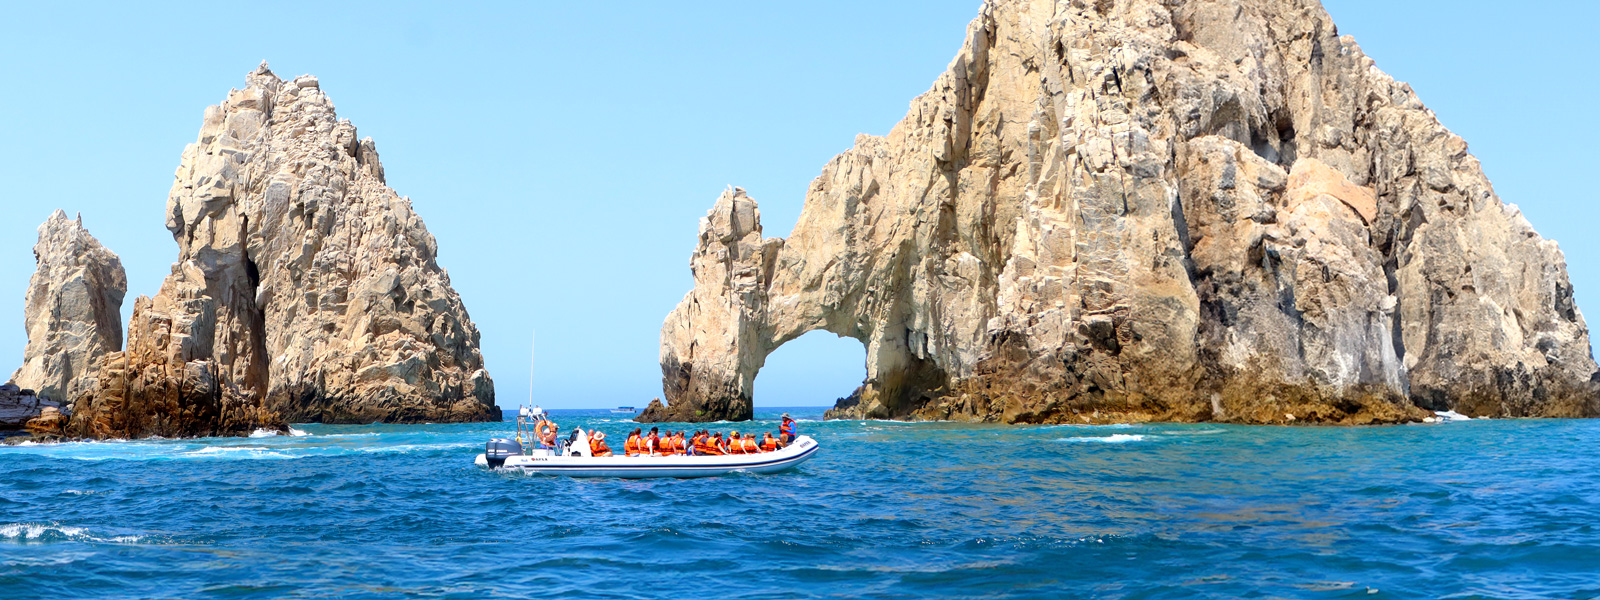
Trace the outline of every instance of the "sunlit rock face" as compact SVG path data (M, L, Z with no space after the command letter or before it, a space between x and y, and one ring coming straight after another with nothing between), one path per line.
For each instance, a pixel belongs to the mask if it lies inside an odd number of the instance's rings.
M1541 239L1517 209L1498 198L1462 139L1444 129L1408 86L1387 76L1312 0L1069 1L992 0L984 4L951 66L885 137L861 136L811 183L800 220L788 239L762 238L752 199L725 193L704 221L692 263L696 285L663 326L661 354L666 402L646 412L645 419L711 420L749 416L754 375L773 348L806 332L823 328L867 346L867 381L829 416L1022 422L1188 421L1369 423L1410 421L1447 408L1475 416L1598 416L1600 408L1588 335L1555 243Z
M39 228L39 236L34 248L37 268L29 283L24 302L24 323L28 337L22 365L10 379L20 389L33 390L36 397L50 404L65 403L93 377L98 358L122 348L121 306L127 289L125 272L118 256L106 248L84 228L81 218L70 220L63 211L57 210Z
M185 149L167 204L167 227L179 245L179 258L156 297L136 300L126 352L109 357L96 393L82 395L73 425L79 435L106 436L238 434L291 422L430 422L499 420L492 384L479 351L479 334L436 258L437 244L407 200L388 187L372 139L359 139L354 126L338 117L315 76L283 81L263 65L221 104L207 109L198 140Z

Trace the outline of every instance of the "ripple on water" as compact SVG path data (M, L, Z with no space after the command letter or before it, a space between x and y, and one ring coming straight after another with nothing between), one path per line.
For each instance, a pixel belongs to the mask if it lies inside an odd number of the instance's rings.
M1588 421L1474 421L1467 427L1294 428L1147 424L1000 427L951 423L818 422L808 413L801 430L818 438L825 450L795 473L688 480L573 480L481 470L469 464L486 437L509 435L511 423L409 426L297 425L304 436L57 444L0 448L0 588L12 581L46 582L53 597L511 596L968 597L1366 597L1371 589L1383 597L1595 597L1594 564L1600 564L1599 424ZM560 422L619 434L634 426L599 411L556 414ZM772 429L765 421L736 429Z

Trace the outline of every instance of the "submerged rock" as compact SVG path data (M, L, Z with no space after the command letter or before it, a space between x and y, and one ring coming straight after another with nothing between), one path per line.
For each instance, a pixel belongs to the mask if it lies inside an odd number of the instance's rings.
M811 183L800 219L788 239L762 238L755 203L738 191L724 194L703 222L692 264L696 286L665 320L660 350L667 404L640 419L705 421L749 417L754 374L777 346L818 328L859 340L867 347L867 380L829 416L1022 422L1191 421L1363 423L1414 421L1448 409L1474 416L1600 416L1600 402L1588 333L1555 243L1540 238L1515 206L1501 203L1463 140L1445 129L1407 86L1385 75L1313 0L1117 1L989 0L948 69L886 137L861 136Z
M84 228L81 219L69 219L63 211L57 210L39 228L39 237L34 249L37 267L25 296L24 321L28 336L22 365L10 378L18 387L32 390L41 398L55 404L67 401L78 392L76 388L93 379L95 362L105 354L120 349L122 344L121 307L127 288L126 276L118 256L105 248Z
M185 149L168 201L167 227L180 247L179 259L156 297L136 300L126 351L104 359L96 389L79 397L75 433L94 437L160 435L244 435L261 428L282 430L284 422L427 422L499 420L492 384L479 351L479 334L436 258L438 246L408 202L388 187L372 139L359 139L354 126L341 119L313 76L283 81L262 64L224 103L207 109L198 140Z

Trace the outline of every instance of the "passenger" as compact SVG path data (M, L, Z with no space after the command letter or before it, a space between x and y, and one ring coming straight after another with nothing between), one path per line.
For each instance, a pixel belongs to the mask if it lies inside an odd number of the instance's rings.
M685 432L680 430L673 437L673 447L675 455L687 455L688 451L685 438Z
M753 434L747 434L749 433L743 435L741 440L745 454L757 454L762 451L754 438Z
M661 454L665 456L670 456L678 454L678 441L676 433L669 431L662 438L662 449Z
M590 437L590 445L591 455L595 457L606 457L613 456L613 452L605 442L605 433L596 431Z
M657 427L653 427L645 438L645 448L643 453L651 456L655 456L659 455L661 444Z
M796 434L796 421L792 419L788 413L783 413L781 417L782 421L780 425L780 444L785 447L794 441Z
M624 446L625 456L637 456L643 453L643 440L640 428L635 428L626 440Z
M553 421L545 420L540 420L535 427L535 434L544 448L555 448L559 427Z
M760 444L760 448L762 452L772 452L777 450L777 442L770 432L764 432L764 437Z
M720 440L707 432L702 436L703 440L703 447L701 454L714 456L726 454L721 449Z

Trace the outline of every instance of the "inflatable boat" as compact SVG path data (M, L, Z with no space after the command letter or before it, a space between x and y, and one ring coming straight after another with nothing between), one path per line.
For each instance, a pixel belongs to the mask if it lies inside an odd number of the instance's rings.
M774 451L755 454L708 456L675 455L671 456L589 456L587 432L580 429L563 448L523 448L519 441L499 438L488 441L484 452L476 457L475 464L491 469L517 470L521 472L578 477L652 478L656 477L683 478L715 476L738 472L762 474L781 472L795 467L814 457L819 450L818 444L808 436L800 436L788 446Z

